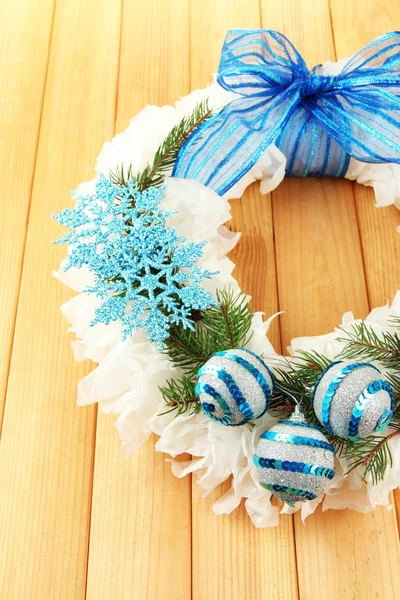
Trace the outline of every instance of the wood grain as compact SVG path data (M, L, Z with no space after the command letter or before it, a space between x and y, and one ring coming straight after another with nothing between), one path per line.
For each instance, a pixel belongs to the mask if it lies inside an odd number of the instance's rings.
M212 506L229 488L229 482L203 500L193 480L192 541L193 547L193 599L197 600L222 598L254 600L274 598L287 600L298 597L292 518L288 516L283 517L279 528L256 530L247 515L243 504L229 516L215 516ZM231 202L233 218L229 224L231 228L243 234L238 247L232 252L231 259L238 263L234 273L240 284L252 297L254 309L263 310L269 315L277 311L276 279L270 196L261 196L258 187L254 185L244 194L243 199ZM210 81L210 74L217 70L222 43L228 29L236 27L258 28L261 24L258 1L217 3L210 1L201 3L191 2L191 89L203 86ZM276 323L273 334L273 341L278 343L279 327Z
M393 206L376 209L373 190L360 185L354 184L354 190L361 240L370 307L379 306L392 299L395 293L400 288L400 236L397 229L400 222L398 210ZM391 3L354 0L348 10L344 10L344 0L331 0L332 26L336 50L338 57L351 56L365 45L383 33L400 28L400 2L395 0Z
M69 191L73 185L92 176L95 156L104 139L108 139L113 132L119 44L120 11L106 1L68 2L57 2L40 136L37 157L18 311L4 418L0 458L0 493L2 500L0 528L2 538L0 562L0 597L8 600L56 598L60 600L82 599L85 593L95 422L95 408L76 408L76 384L85 372L85 365L75 365L66 336L67 327L58 307L72 295L51 276L52 269L57 268L66 249L51 247L60 232L57 224L50 219L50 214L70 203Z
M364 262L370 309L392 301L394 295L400 287L400 236L397 228L400 221L397 209L393 206L376 209L373 190L356 184L354 190ZM344 0L331 0L332 28L338 57L350 56L365 45L380 35L388 31L400 29L400 4L399 0L388 3L368 0L367 2L356 0L351 4L350 10L344 11ZM394 493L398 524L400 522L400 494L398 490Z
M153 436L144 447L126 461L122 460L118 435L113 425L115 417L99 413L96 446L87 594L88 599L138 600L168 597L174 600L188 600L191 596L191 478L179 480L172 475L169 464L165 464L165 457L154 449L156 440ZM188 6L184 0L160 0L150 3L140 3L132 0L124 2L119 79L117 119L117 132L125 129L133 116L147 104L173 103L180 96L189 92L189 60L188 45L189 23ZM180 32L178 36L171 34L175 29Z
M0 180L0 197L2 201L0 216L0 275L2 291L0 298L0 312L2 319L0 330L0 432L2 421L18 298L34 169L42 108L53 16L54 0L23 0L16 2L0 0L0 83L0 163L2 167L2 176Z
M368 301L352 183L344 181L287 179L273 194L273 209L276 246L279 307L288 310L288 321L282 320L282 344L287 345L292 336L319 334L330 330L340 319L340 314L351 308L359 317L368 313ZM378 508L374 513L366 515L344 511L323 513L319 511L303 525L298 514L295 517L295 536L300 598L395 598L398 573L381 553L380 548L386 539L394 549L391 560L400 561L394 515ZM335 57L328 1L324 0L306 0L301 3L294 1L272 6L264 1L263 26L284 31L311 66Z
M99 1L57 0L43 0L0 1L0 158L3 169L0 184L0 313L0 422L6 399L0 453L0 598L7 600L159 600L276 600L394 599L400 586L400 554L395 511L380 510L366 515L350 511L318 511L303 524L298 516L284 516L278 528L259 530L252 525L243 505L231 515L215 517L211 506L229 489L228 481L206 499L201 498L195 481L174 479L163 455L154 451L154 437L132 457L123 462L113 416L99 415L94 407L76 408L76 382L93 366L73 361L59 307L72 294L50 276L66 251L50 245L60 232L48 215L70 204L68 189L93 176L93 165L103 142L127 127L129 120L145 105L171 103L192 89L206 85L217 66L225 32L232 27L276 28L289 37L310 65L352 54L379 34L400 27L400 0L281 0L205 0ZM395 231L400 219L394 207L375 209L372 190L346 181L286 179L273 194L262 197L253 185L240 200L232 201L231 229L244 232L231 257L238 264L234 274L252 298L253 307L269 315L280 309L286 311L270 332L275 348L285 348L293 336L329 332L349 308L359 317L392 297L400 282L400 235ZM400 496L395 493L397 510L400 517Z

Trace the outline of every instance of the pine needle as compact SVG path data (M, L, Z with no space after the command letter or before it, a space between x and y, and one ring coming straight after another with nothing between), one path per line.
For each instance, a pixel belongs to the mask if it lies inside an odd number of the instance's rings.
M329 433L317 419L312 407L312 394L319 374L332 363L328 358L316 352L305 352L301 351L286 368L274 369L275 379L275 391L271 400L270 408L281 417L286 416L292 412L296 404L300 404L309 423L318 426L333 446L338 457L347 459L349 463L349 472L356 468L362 467L362 476L365 480L369 475L374 485L383 479L388 468L392 466L392 457L388 441L393 437L400 434L400 419L399 398L396 404L396 409L387 436L373 435L361 440L355 441L343 439ZM385 371L385 376L397 392L400 390L400 359L397 354L398 334L385 333L382 337L378 336L364 323L355 325L351 333L345 332L348 337L341 339L347 344L339 358L353 358L367 360L374 360L383 366L390 364L392 369L396 368L397 372Z
M396 331L392 333L387 331L382 332L381 337L376 333L373 328L363 321L362 322L353 324L350 331L339 328L345 333L343 337L338 338L338 341L345 343L344 348L339 358L354 359L361 359L367 361L379 361L383 368L392 369L398 369L400 362L400 334Z
M200 402L194 395L194 389L197 371L215 352L240 347L245 347L251 339L251 328L253 313L248 304L247 296L243 293L228 288L217 292L217 298L219 306L209 308L202 312L200 318L194 325L194 331L178 326L171 326L170 336L166 341L166 352L174 366L180 368L185 375L179 380L169 380L160 390L167 406L176 411L177 415L188 411L191 415L195 410L195 404L200 411Z
M110 177L114 183L122 187L127 185L130 180L134 178L138 191L141 192L150 187L160 187L164 182L165 176L170 173L181 149L184 143L191 134L205 121L212 115L212 111L208 105L207 99L196 105L192 113L186 116L175 126L171 130L156 152L152 163L147 165L144 170L134 176L131 165L126 171L123 166L117 167L114 171L110 172Z
M189 416L193 414L198 414L200 410L200 404L194 392L194 383L189 377L184 376L177 380L168 380L165 386L159 387L167 407L165 411L159 414L163 415L176 410L176 416L187 412Z

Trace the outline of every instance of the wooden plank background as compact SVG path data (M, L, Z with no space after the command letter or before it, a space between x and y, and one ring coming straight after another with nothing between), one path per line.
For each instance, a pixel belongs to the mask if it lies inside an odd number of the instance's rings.
M68 193L78 182L92 178L94 162L103 142L126 127L130 118L147 103L171 103L192 89L205 85L217 68L221 44L229 27L275 28L289 37L310 65L350 55L378 35L400 27L400 0L217 0L124 0L120 3L112 0L0 0L0 155L2 170L0 181L0 313L0 418L4 413L0 451L0 596L1 600L156 600L373 599L394 600L400 588L400 559L396 511L379 510L365 515L348 511L319 511L303 525L298 516L283 516L279 528L255 530L242 507L230 516L216 517L210 507L225 492L221 488L203 501L194 481L174 479L162 455L154 451L154 439L127 461L122 461L113 417L75 406L76 383L93 365L75 365L68 343L67 328L58 306L72 294L50 276L66 250L50 246L59 233L48 215L70 204ZM400 237L395 231L399 218L395 208L375 209L372 190L345 181L287 179L269 196L261 196L253 185L240 201L232 201L231 229L243 231L243 238L233 254L238 280L253 297L254 307L269 314L279 309L287 311L271 332L275 346L285 348L293 336L330 331L346 309L364 317L370 308L392 297L399 285ZM400 497L395 494L394 503L399 510Z

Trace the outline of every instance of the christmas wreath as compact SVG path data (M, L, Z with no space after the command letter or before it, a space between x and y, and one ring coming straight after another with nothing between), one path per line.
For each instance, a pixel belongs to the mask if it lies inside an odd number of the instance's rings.
M216 82L181 99L175 106L147 106L131 122L127 130L104 145L96 164L97 177L77 187L74 207L55 215L68 232L58 242L68 244L68 254L56 276L79 294L61 307L78 339L72 343L76 360L93 359L99 366L78 384L78 404L99 403L102 410L119 415L116 423L125 457L133 452L155 432L159 437L155 448L170 455L174 474L181 477L194 472L204 496L231 476L231 487L214 506L215 513L231 513L245 497L246 510L257 527L277 525L280 509L270 502L272 494L284 501L282 513L300 509L306 517L322 501L325 508L350 508L366 511L389 503L389 493L400 483L400 292L391 305L374 309L365 320L355 320L349 312L332 334L293 339L288 357L276 354L266 335L272 318L265 321L262 313L256 312L232 275L234 265L227 255L240 238L224 227L230 216L228 199L240 197L249 184L260 179L262 194L274 189L285 176L342 176L373 186L378 205L396 203L400 195L399 74L399 33L382 35L350 59L308 69L299 53L282 34L267 30L231 30L226 37ZM184 462L173 459L184 452L192 455L192 460Z

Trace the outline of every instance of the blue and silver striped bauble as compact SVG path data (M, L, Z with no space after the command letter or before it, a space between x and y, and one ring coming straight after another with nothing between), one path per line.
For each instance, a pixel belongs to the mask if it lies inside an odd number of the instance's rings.
M256 354L244 348L216 352L200 369L197 374L196 394L200 401L205 414L214 420L230 426L242 425L261 416L267 411L274 385L272 374L262 359Z
M390 422L393 415L394 405L394 395L390 385L383 377L378 368L369 363L349 361L339 361L331 364L318 378L313 395L313 409L320 422L328 432L345 439L355 440L364 438L373 433L383 431Z
M296 409L289 419L280 421L271 429L266 431L262 434L254 455L254 459L260 484L282 500L291 505L298 501L302 502L316 498L319 493L327 488L334 475L334 448L327 440L319 428L308 424L300 411Z

